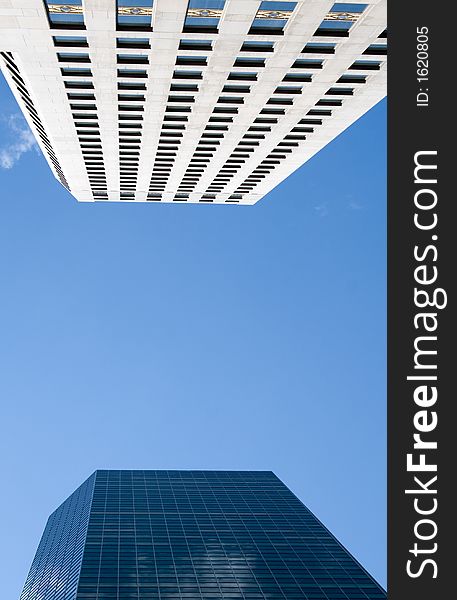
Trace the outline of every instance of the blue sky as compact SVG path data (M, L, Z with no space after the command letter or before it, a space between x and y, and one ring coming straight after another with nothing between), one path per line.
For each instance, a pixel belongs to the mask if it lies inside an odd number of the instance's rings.
M0 98L0 338L1 455L4 492L0 497L2 597L18 598L48 514L96 468L271 469L299 496L378 580L385 585L385 342L386 166L385 101L378 105L254 207L101 203L78 204L53 177L42 155L33 146L5 84L1 81Z

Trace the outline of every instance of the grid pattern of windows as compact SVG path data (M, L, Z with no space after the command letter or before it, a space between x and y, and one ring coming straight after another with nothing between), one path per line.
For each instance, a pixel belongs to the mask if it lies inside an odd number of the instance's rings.
M49 518L28 575L20 600L73 600L76 594L85 542L95 479L95 473L85 481Z
M21 600L103 600L157 600L161 599L188 600L364 600L386 599L386 594L330 533L272 472L262 471L97 471L92 477L50 519L37 554L42 564L44 556L51 556L55 577L59 584L39 589L43 595L25 595ZM75 537L75 522L87 528L82 559L81 552L72 560L80 563L78 588L67 586L67 571L55 569L56 555L68 556ZM87 500L91 496L90 518L87 524ZM62 587L67 590L64 596L56 595L54 590ZM50 545L50 537L61 540L59 544Z
M75 129L78 139L90 189L95 200L108 199L106 174L103 156L98 118L95 90L93 82L92 71L90 67L84 69L69 66L60 68L64 76L63 83L65 88L69 88L73 91L67 93ZM67 64L76 63L92 63L88 52L65 51L56 53L58 62ZM88 47L87 37L59 36L52 38L57 49L62 46L71 47L76 42L79 47ZM88 88L92 92L86 92Z
M101 200L205 202L254 204L385 95L387 47L385 23L386 0L343 3L271 0L133 0L30 0L38 9L21 30L3 28L6 47L10 34L22 70L30 68L31 91L45 117L49 139L59 143L58 157L75 198L85 201ZM305 132L292 131L305 117L320 117L319 126ZM43 42L43 35L34 39L40 18L49 38L49 48ZM261 130L257 120L270 117L276 119ZM283 156L274 165L266 163L274 154ZM55 120L50 107L59 113ZM78 151L82 160L75 160Z

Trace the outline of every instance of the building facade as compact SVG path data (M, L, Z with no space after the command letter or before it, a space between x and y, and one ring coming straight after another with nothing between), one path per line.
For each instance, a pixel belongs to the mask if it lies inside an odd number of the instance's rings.
M72 494L49 518L20 600L157 600L161 599L218 600L252 599L263 600L363 600L386 599L385 592L319 521L273 473L263 471L115 471L97 471Z
M0 65L54 175L79 200L207 202L254 204L379 101L386 94L386 0L338 3L327 0L299 0L292 2L262 0L0 0Z

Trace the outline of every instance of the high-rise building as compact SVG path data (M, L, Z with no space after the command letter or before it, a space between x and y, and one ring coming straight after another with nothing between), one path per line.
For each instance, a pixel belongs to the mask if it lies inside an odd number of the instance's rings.
M331 0L262 1L251 0L2 0L0 6L0 66L55 176L78 200L175 201L253 204L350 125L386 94L386 0L338 3Z
M50 516L26 581L21 600L157 600L161 599L186 600L256 599L269 600L363 600L386 599L385 592L322 524L273 473L265 471L102 471L94 473Z

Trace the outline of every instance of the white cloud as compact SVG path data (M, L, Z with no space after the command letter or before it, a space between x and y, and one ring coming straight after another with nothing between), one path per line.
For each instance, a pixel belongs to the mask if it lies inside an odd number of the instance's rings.
M364 210L365 206L361 201L357 200L354 196L354 194L346 194L345 199L346 197L347 203L346 207L351 210L356 211Z
M328 216L329 212L328 203L324 202L320 204L313 207L316 213L319 217L324 217Z
M349 209L354 210L363 210L364 208L364 206L360 203L354 200L351 200L348 205Z
M16 114L10 115L6 118L2 119L6 124L6 126L13 135L13 139L10 143L0 147L0 167L4 169L11 169L23 154L31 150L40 151L34 137L21 115Z

